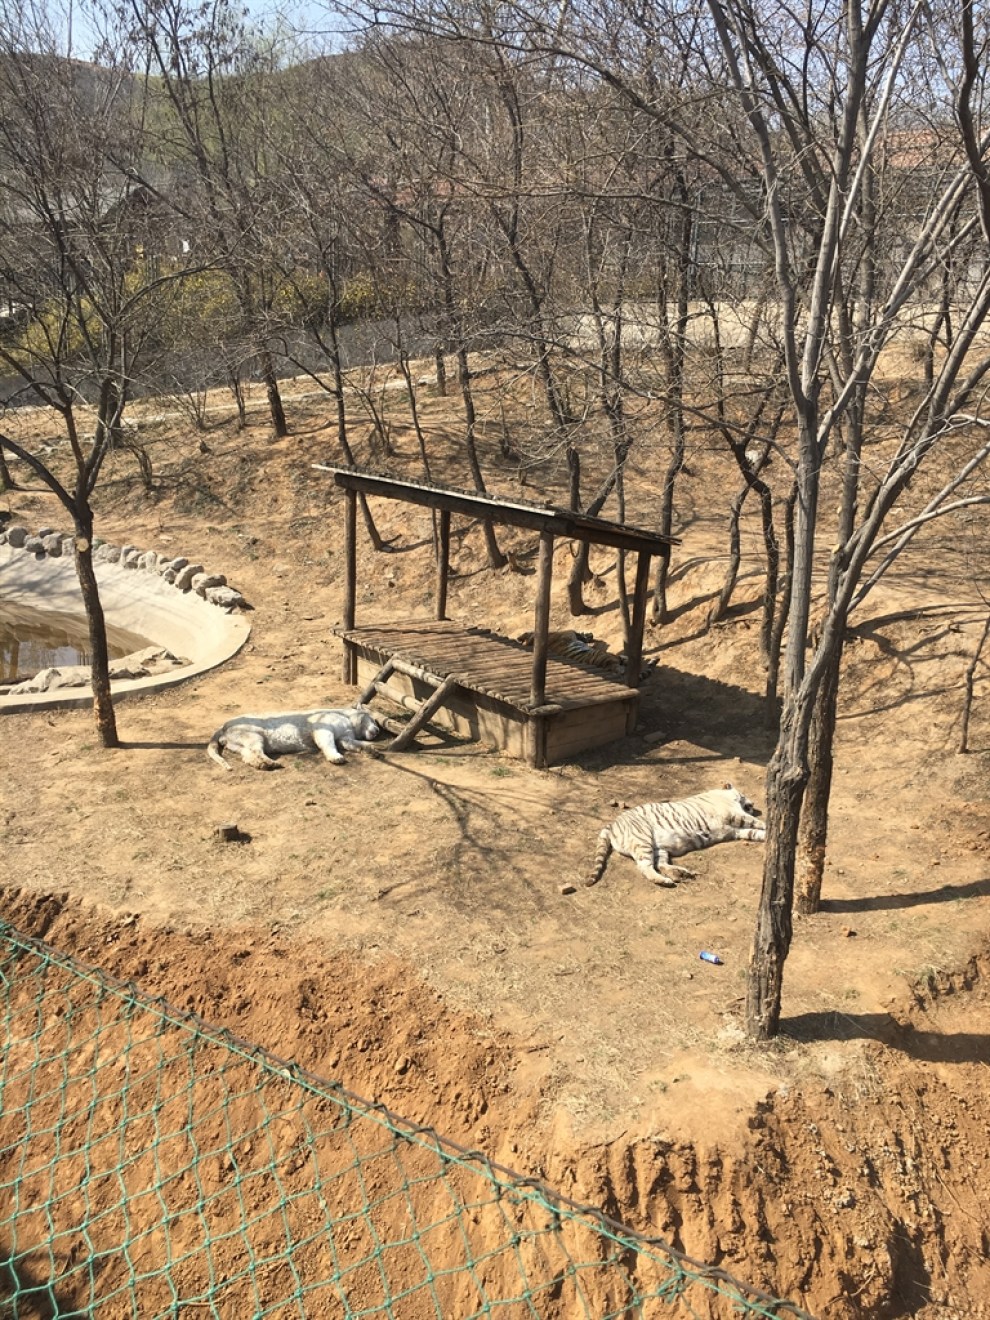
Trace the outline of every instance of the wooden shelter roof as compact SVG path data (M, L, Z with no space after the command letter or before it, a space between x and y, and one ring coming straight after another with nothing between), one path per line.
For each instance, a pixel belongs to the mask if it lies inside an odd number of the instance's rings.
M666 557L677 539L612 521L558 508L552 505L509 500L439 485L414 482L354 469L314 464L315 469L330 473L339 487L368 495L374 495L477 518L485 518L501 524L523 527L548 535L654 556Z

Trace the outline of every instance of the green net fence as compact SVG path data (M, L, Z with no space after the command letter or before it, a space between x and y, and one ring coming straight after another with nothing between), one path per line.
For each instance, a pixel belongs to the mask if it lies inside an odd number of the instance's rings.
M0 923L0 1317L317 1317L469 1320L473 1317L650 1317L658 1314L796 1316L805 1314L575 1203L303 1070Z

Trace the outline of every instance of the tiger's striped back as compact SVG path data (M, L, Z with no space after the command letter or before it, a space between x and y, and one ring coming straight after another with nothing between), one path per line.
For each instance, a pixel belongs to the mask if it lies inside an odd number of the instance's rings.
M548 654L564 660L609 672L619 673L624 671L625 664L622 658L612 653L603 639L595 638L592 633L573 630L549 631L547 640ZM534 635L531 631L520 635L518 640L528 648L532 648Z

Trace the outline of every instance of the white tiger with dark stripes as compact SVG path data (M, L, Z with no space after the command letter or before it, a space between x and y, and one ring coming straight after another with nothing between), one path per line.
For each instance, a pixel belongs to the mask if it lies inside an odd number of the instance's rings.
M319 751L332 764L344 764L344 751L373 750L368 746L380 733L380 726L364 706L320 709L264 715L238 715L229 720L214 733L207 747L208 755L227 770L232 768L224 759L223 752L237 753L247 765L257 769L274 769L279 764L273 757L281 754Z
M593 885L600 880L613 850L632 859L645 876L658 885L672 888L681 879L694 877L695 872L674 864L672 859L722 842L737 841L765 842L766 826L758 819L762 812L741 792L728 783L723 788L706 791L684 799L643 804L625 810L599 833L594 869L584 884Z

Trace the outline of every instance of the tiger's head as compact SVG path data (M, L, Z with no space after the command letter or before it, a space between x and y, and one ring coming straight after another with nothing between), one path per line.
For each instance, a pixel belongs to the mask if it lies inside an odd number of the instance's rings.
M726 782L723 786L724 790L731 793L744 813L755 817L759 817L763 814L760 808L753 803L748 797L739 790L734 787L730 782Z
M357 706L352 709L351 722L354 736L361 741L374 741L379 735L381 730L379 725L370 712L362 706Z

